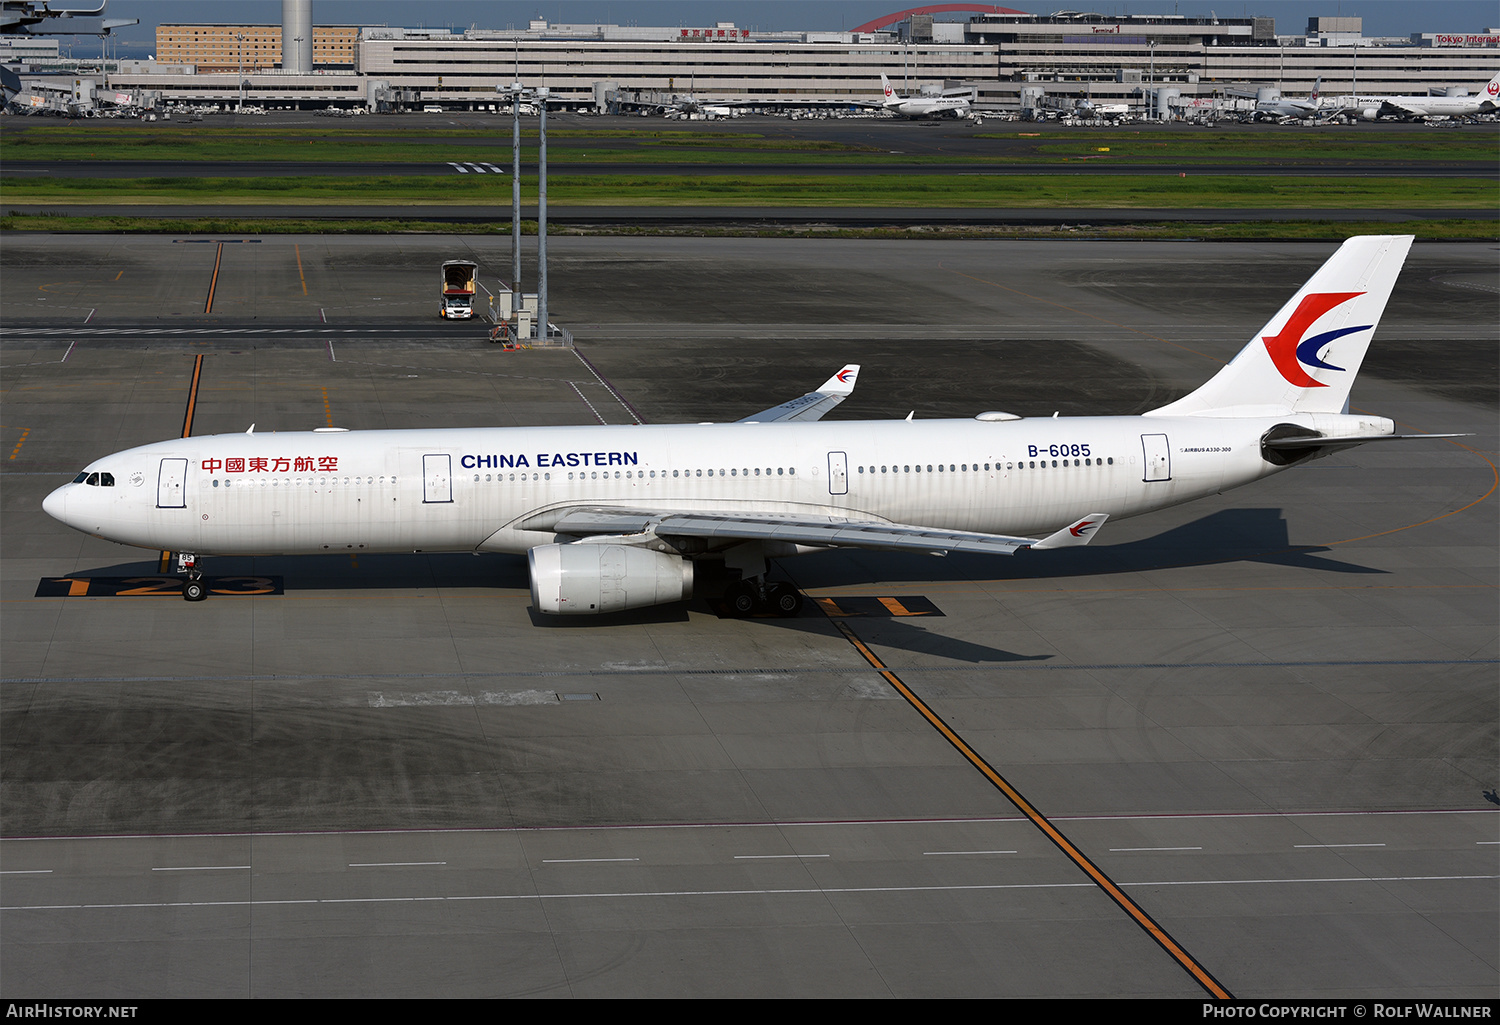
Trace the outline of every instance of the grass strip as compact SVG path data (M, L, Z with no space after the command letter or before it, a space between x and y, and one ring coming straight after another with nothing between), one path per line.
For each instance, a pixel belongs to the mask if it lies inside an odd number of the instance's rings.
M1359 234L1412 234L1425 241L1498 241L1500 232L1495 223L1463 219L1400 221L1255 221L1197 224L1174 222L1142 222L1133 224L1029 226L950 225L897 228L849 228L833 224L784 226L758 224L678 225L549 225L549 234L593 236L790 237L889 239L1005 239L1206 240L1210 241L1339 240ZM377 219L217 218L81 217L47 213L34 215L13 213L0 217L0 231L64 233L292 235L361 234L510 235L510 222L505 216L487 220L467 219L455 222ZM523 222L523 234L536 235L536 222Z
M903 148L901 132L888 132L888 146L767 136L760 133L609 130L548 130L555 160L588 162L623 161L742 162L755 153L786 163L842 164L1066 162L1082 158L1114 163L1261 164L1402 162L1416 165L1493 160L1496 138L1486 127L1424 133L1359 126L1326 130L1297 129L1224 132L1198 129L1136 131L1081 129L978 133L975 138L993 141L993 152L971 156L891 152ZM507 165L511 157L509 119L501 119L494 130L407 131L369 128L322 129L180 126L165 129L105 123L98 127L0 126L0 161L161 160L187 163L214 160L344 162L377 160L427 163L478 159ZM535 145L523 146L523 159L535 160ZM535 130L522 134L534 141Z
M822 175L816 176L550 175L549 202L566 206L751 207L1047 208L1296 209L1500 209L1500 182L1479 178L1247 176L1221 175L1027 176L965 175ZM106 205L183 204L308 206L313 205L446 205L469 208L508 206L511 181L501 176L436 177L354 176L350 177L89 179L85 178L23 179L7 183L4 202L11 204L85 203ZM522 185L534 196L535 179L527 177Z

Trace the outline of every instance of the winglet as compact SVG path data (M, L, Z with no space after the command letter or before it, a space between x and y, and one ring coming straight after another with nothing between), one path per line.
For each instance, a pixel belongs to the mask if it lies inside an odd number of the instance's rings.
M793 421L809 422L818 420L853 392L860 366L855 363L844 367L816 390L782 404L741 419L740 423L769 423Z
M1052 549L1087 545L1092 539L1097 529L1109 516L1105 513L1092 513L1066 527L1033 544L1032 549Z
M823 383L816 391L826 395L839 395L845 397L851 394L855 386L860 365L852 364L846 366Z

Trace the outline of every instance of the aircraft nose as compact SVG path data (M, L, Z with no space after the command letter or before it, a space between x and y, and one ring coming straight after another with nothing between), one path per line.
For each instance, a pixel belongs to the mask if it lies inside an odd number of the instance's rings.
M50 493L42 502L42 508L48 515L61 522L66 523L67 485L57 489Z

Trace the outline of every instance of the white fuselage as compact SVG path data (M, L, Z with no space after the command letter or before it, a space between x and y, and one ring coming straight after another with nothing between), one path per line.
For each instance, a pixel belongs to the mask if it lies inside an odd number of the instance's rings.
M996 534L1024 534L1057 528L1093 510L1123 517L1172 506L1254 481L1282 468L1263 459L1258 440L1272 425L1305 421L1303 414L1260 417L1158 416L1070 418L517 428L239 434L189 438L139 447L95 461L86 471L112 475L114 487L66 484L46 499L47 512L76 528L119 543L205 555L441 551L521 552L559 539L545 527L547 510L584 507L809 516L891 522Z
M1256 115L1262 117L1290 118L1295 119L1311 119L1320 116L1320 108L1315 102L1287 100L1281 100L1258 104L1255 110Z
M1494 109L1495 101L1482 96L1449 97L1427 96L1396 96L1386 98L1384 102L1387 107L1398 112L1406 112L1416 116L1466 116L1478 113L1485 109Z
M1374 116L1384 115L1411 117L1462 117L1496 109L1496 98L1479 95L1456 97L1415 96L1359 96L1339 97L1332 106L1334 111L1351 114L1361 114L1369 110Z
M967 99L957 98L940 98L924 99L895 97L887 100L884 108L907 118L933 117L946 115L959 116L967 115L970 109L970 103Z

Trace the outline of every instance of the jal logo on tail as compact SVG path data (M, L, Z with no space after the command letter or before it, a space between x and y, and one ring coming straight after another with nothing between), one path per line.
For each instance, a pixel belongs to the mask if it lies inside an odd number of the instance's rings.
M1311 377L1305 368L1339 371L1346 369L1325 362L1320 358L1319 351L1339 338L1352 333L1371 329L1373 325L1343 328L1304 338L1305 332L1326 313L1348 300L1362 296L1364 292L1314 293L1304 297L1279 333L1273 336L1263 336L1263 341L1275 367L1290 384L1305 388L1327 387Z

